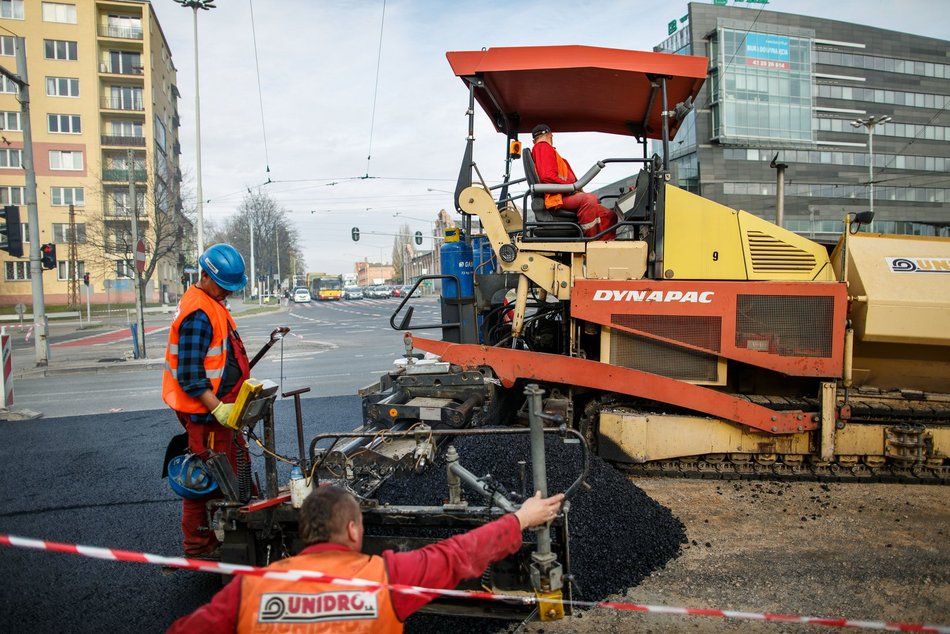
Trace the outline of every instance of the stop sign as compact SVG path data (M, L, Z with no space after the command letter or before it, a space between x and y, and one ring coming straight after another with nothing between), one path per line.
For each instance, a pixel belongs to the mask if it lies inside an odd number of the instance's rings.
M145 244L143 240L138 240L136 247L136 268L139 273L143 273L145 268Z

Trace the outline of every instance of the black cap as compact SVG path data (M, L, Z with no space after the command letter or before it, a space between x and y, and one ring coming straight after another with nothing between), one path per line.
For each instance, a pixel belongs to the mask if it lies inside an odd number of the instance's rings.
M552 129L546 124L542 123L535 126L532 130L532 138L536 138L540 135L550 133Z

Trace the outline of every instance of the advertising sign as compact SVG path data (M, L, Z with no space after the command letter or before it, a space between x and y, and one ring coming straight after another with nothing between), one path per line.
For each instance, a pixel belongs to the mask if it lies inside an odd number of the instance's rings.
M790 69L789 38L785 36L750 32L746 36L745 44L746 52L746 65L764 68L785 69Z

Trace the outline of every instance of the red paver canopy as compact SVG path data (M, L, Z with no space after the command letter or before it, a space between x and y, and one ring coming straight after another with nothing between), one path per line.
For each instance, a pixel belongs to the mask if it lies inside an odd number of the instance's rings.
M476 91L477 99L500 133L505 131L505 117L520 132L529 132L537 123L546 123L556 132L599 132L662 138L662 101L659 87L654 94L648 75L666 76L669 109L689 98L695 98L707 75L708 60L702 57L574 45L568 46L506 47L467 52L448 52L446 56L456 75L462 78L477 76L484 81L485 87ZM670 118L670 139L674 136L678 122Z

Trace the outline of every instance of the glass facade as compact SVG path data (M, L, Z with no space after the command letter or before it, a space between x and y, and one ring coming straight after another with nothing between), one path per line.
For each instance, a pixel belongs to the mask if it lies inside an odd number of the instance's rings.
M721 143L737 144L754 141L803 144L813 142L812 123L812 47L810 38L741 31L719 26L712 41L711 104L713 119L712 136Z

